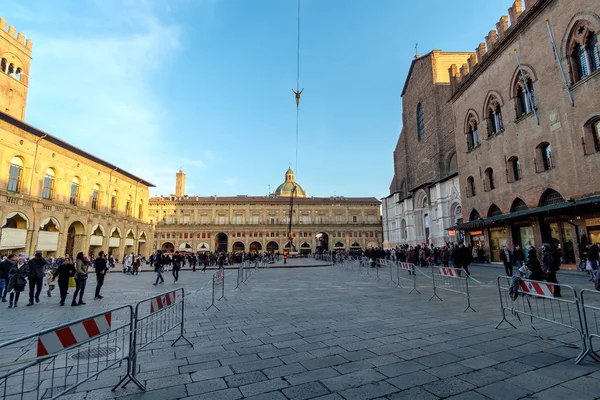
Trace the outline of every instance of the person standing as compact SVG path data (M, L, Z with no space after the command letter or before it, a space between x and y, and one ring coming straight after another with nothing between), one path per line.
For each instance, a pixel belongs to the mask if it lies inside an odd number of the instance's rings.
M518 244L513 248L512 252L513 260L514 265L519 269L523 266L524 260L524 254L519 244Z
M600 250L597 244L592 244L589 248L587 255L587 260L589 261L591 268L590 274L591 276L590 281L594 280L594 278L598 270L598 264L600 257Z
M183 259L177 250L172 258L172 262L173 268L172 274L174 278L174 282L175 284L178 280L179 276L179 272L181 268L183 260Z
M76 289L72 301L71 306L85 305L82 299L84 294L88 277L88 263L84 256L83 252L80 252L77 254L75 266L76 271L75 275Z
M27 283L28 270L25 257L19 257L16 264L12 266L9 275L10 275L9 279L8 290L10 291L9 300L9 304L8 308L17 307L18 300L21 292L25 290L25 287Z
M506 275L510 277L512 277L513 273L513 258L511 253L509 250L507 245L504 245L502 250L500 254L500 258L503 262L505 270Z
M45 276L45 267L47 263L43 257L41 252L36 252L34 258L30 260L27 264L29 287L29 302L26 306L32 306L34 303L34 298L36 303L40 302L39 298L42 288L43 284L43 280Z
M8 286L10 274L10 271L16 263L16 254L9 254L0 264L0 297L2 302L7 302L6 297L8 291Z
M542 249L542 266L543 270L546 275L546 281L554 284L558 285L556 274L559 268L560 262L556 260L558 256L553 254L551 248L550 244L543 244ZM554 286L554 297L561 297L561 290L560 286Z
M60 264L60 258L57 262L57 266L58 265L53 274L54 278L58 277L58 283L60 295L60 306L64 306L65 301L67 296L69 279L75 276L76 269L74 264L72 258L67 256Z
M162 252L162 250L156 250L156 253L154 263L154 269L156 273L156 280L154 284L152 284L156 286L159 282L160 279L160 284L164 284L164 279L162 276L162 269L165 264L165 258Z
M95 299L101 299L104 297L100 293L101 289L103 285L106 274L108 270L107 260L106 260L104 252L100 251L98 256L95 261L94 265L96 276L97 282L95 290Z

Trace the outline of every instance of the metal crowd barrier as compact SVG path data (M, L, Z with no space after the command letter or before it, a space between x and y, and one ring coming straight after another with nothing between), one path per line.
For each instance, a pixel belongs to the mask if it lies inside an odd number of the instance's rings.
M581 307L584 320L587 347L579 360L580 362L587 356L589 356L596 361L600 361L600 356L594 349L592 339L596 338L600 338L600 292L598 291L585 289L580 292Z
M132 356L134 316L133 307L129 305L116 308L64 324L0 344L0 358L4 361L13 360L15 361L0 365L0 392L2 399L56 399L110 369L119 368L124 361L128 364L126 374L113 390L126 380L134 381L142 390L143 386L133 375L135 361ZM28 350L23 354L24 349Z
M438 290L443 290L464 295L467 299L467 306L463 312L465 312L470 309L475 312L476 310L471 307L470 300L469 286L468 281L469 277L465 274L463 277L461 273L465 270L456 268L436 267L432 267L432 272L433 294L430 298L429 301L435 297L441 301L442 300L437 293Z
M143 349L157 340L179 327L180 329L178 338L170 345L173 346L181 339L185 340L193 349L193 344L184 336L185 304L185 293L183 288L177 288L177 289L147 298L138 302L135 307L135 316L133 342L131 348L131 358L133 366L130 371L130 374L114 387L116 387L123 382L122 388L132 381L143 390L146 388L135 378L138 353Z
M519 280L518 294L514 300L511 298L510 289L512 278L500 275L497 279L502 318L496 326L496 330L504 321L516 328L506 317L507 310L520 320L521 314L530 317L531 327L538 332L533 325L533 318L554 325L561 326L576 332L581 340L581 351L576 360L576 364L580 363L587 353L586 332L576 291L571 286L524 279ZM561 297L555 297L554 293L558 287L561 292Z
M397 287L405 288L401 285L401 280L407 281L412 283L412 288L409 294L411 294L414 292L421 294L417 289L416 280L416 268L414 264L410 263L403 262L399 262L396 264L397 274Z
M219 309L215 304L216 286L221 286L221 295L217 300L219 301L223 299L227 300L225 297L225 269L219 269L213 274L212 279L211 304L204 310L207 311L213 307L219 310ZM239 272L239 267L238 270Z

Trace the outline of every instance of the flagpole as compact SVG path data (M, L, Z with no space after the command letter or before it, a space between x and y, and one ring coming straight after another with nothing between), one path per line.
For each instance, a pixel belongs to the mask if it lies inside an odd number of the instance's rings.
M516 58L519 68L521 74L528 99L533 112L536 118L537 124L540 125L540 121L535 105L533 101L533 97L530 91L524 71L522 66L520 60L517 49L515 48L514 50Z
M572 106L574 106L574 101L567 79L564 69L560 60L559 52L558 51L553 33L550 24L549 19L546 19L546 22L548 30L552 43L557 63L563 79L568 96Z

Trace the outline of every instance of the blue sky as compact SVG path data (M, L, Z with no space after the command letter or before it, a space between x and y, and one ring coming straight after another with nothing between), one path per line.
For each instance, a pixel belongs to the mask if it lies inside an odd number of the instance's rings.
M401 90L418 41L421 55L433 49L448 51L473 51L513 2L479 2L476 7L460 7L448 1L364 0L302 0L300 87L304 88L301 104L298 162L295 166L295 104L292 89L296 84L297 0L32 0L4 2L0 16L33 40L33 56L26 121L158 185L151 193L165 195L174 192L174 174L181 166L187 174L187 193L191 195L264 195L282 182L289 163L297 170L297 180L311 196L386 196L393 173L392 153L401 128Z

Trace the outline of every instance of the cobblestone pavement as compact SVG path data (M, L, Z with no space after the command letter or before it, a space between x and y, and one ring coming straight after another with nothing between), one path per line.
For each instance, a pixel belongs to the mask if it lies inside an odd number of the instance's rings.
M140 354L138 378L147 384L148 391L143 393L133 385L111 392L124 368L108 371L64 398L83 399L271 399L366 399L379 398L402 399L592 399L600 397L600 366L588 358L580 366L573 363L579 351L534 336L525 318L521 323L513 316L508 317L517 330L505 324L496 330L495 326L501 319L495 277L502 271L494 268L475 268L472 272L480 283L471 285L472 305L478 312L462 312L466 305L465 296L446 292L439 293L443 301L431 299L431 281L419 273L417 281L421 294L408 294L409 289L395 288L389 281L389 271L380 270L380 281L375 278L375 270L370 269L371 277L336 267L262 270L235 292L235 274L232 270L226 281L226 300L217 303L220 310L203 311L210 301L207 288L209 273L182 273L181 284L190 295L186 303L186 336L195 344L193 349L181 342L171 348L172 336L153 344ZM105 285L105 299L88 302L83 308L59 307L45 298L36 306L1 310L0 338L4 340L121 304L129 303L175 286L170 278L162 287L151 286L152 274L145 273L138 276L110 275ZM577 343L577 335L565 335L563 330L536 324L542 336L558 337L568 343ZM579 287L592 288L584 275L563 274L558 281ZM296 264L307 261L290 260Z

